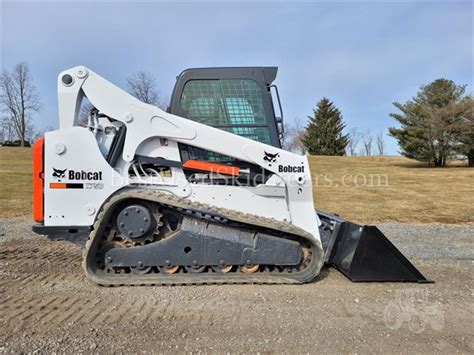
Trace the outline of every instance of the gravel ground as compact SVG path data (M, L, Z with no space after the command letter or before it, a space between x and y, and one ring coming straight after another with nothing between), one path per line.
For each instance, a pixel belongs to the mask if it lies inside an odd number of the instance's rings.
M474 226L387 224L378 225L381 229L426 277L436 280L433 284L352 283L334 269L325 269L318 281L305 285L235 285L213 286L104 288L93 285L84 278L81 267L81 246L65 242L53 241L31 234L28 221L0 218L0 353L56 352L95 353L121 352L125 353L242 352L312 353L409 352L474 353L473 294Z

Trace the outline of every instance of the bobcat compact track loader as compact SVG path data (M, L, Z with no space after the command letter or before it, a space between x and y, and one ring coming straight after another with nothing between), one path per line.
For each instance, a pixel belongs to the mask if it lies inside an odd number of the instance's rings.
M136 99L85 67L77 67L62 72L58 78L60 128L36 142L34 151L34 232L69 239L88 234L83 265L88 278L101 285L186 284L219 283L302 283L314 280L325 263L333 265L354 281L427 281L414 266L390 243L376 227L357 225L314 209L308 158L279 149L283 122L275 116L272 98L272 87L279 101L277 88L271 84L276 76L276 67L187 69L178 77L168 113ZM85 96L94 106L86 126L81 126L78 121L82 101Z

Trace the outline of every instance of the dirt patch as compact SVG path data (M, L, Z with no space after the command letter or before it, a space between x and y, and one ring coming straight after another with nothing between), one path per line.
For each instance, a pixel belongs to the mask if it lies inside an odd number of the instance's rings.
M462 226L388 224L380 226L400 249L412 257L412 261L426 276L435 280L435 284L352 283L334 269L325 270L319 282L299 286L280 285L246 285L163 287L128 287L110 288L98 287L85 280L81 267L81 246L65 242L54 242L28 233L28 223L17 220L0 220L0 298L0 352L149 352L289 352L293 353L340 352L474 352L473 295L472 285L473 263L472 238L474 231L472 226Z

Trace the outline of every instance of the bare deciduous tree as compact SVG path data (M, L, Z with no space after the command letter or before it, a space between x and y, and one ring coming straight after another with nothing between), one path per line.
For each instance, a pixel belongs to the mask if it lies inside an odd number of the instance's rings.
M28 130L32 127L31 123L32 115L40 110L40 101L38 93L33 83L29 67L26 63L20 63L15 66L11 72L4 69L0 77L0 102L1 108L13 128L16 135L20 141L21 146L25 146L25 141L28 134Z
M300 120L296 118L293 125L286 123L285 122L284 127L283 141L282 144L283 149L294 152L297 152L305 155L306 151L304 144L302 143L302 139L305 133L305 130Z
M367 131L363 138L363 142L364 152L366 156L371 156L372 152L372 149L373 137L370 131Z
M1 134L3 141L13 141L15 132L13 125L11 121L8 117L3 117L0 122L1 126Z
M155 78L152 74L142 71L140 71L127 78L127 89L130 93L141 101L150 104L163 108L163 104L160 100L158 92L156 88L156 82Z
M33 144L33 142L34 142L44 135L46 132L53 131L55 127L49 126L42 128L38 128L31 126L29 130L28 129L27 140Z
M92 109L94 109L94 107L87 98L84 98L81 104L80 111L79 110L78 124L82 126L87 126L89 117L90 114Z
M352 128L349 133L349 140L347 148L348 152L350 156L354 156L357 155L356 152L357 147L363 135L356 129L358 128Z
M382 156L384 155L385 147L385 142L384 137L385 135L383 129L376 135L375 140L378 152L378 155Z
M290 124L286 122L283 124L284 130L281 141L282 147L284 150L288 150L288 151L292 150L290 149L293 133L294 135L294 127Z

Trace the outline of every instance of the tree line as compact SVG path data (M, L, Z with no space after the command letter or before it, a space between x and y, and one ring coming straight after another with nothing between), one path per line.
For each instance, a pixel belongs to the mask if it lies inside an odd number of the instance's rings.
M308 117L308 123L306 127L302 125L300 120L295 120L293 125L285 124L285 135L283 141L283 148L285 149L303 154L339 156L364 156L379 155L383 156L386 152L385 131L381 130L374 134L371 130L361 131L356 128L350 129L348 133L344 133L346 126L343 121L342 113L328 98L324 98L318 102L316 109L313 110L313 115Z
M468 166L474 166L474 100L472 95L466 94L466 85L457 85L453 81L445 79L437 79L431 83L421 87L414 98L404 103L394 102L393 105L400 111L388 114L398 122L400 127L390 127L387 134L398 141L400 152L403 156L425 162L432 166L441 167L446 165L447 160L451 158L467 160ZM298 119L291 125L286 125L283 146L286 150L296 151L303 154L340 156L345 155L364 155L369 156L373 154L385 155L385 132L382 130L374 134L370 131L362 132L353 127L347 134L341 111L327 98L323 98L317 104L305 127Z
M40 128L34 124L34 119L40 111L42 106L39 93L34 83L30 68L27 63L23 62L16 65L10 70L4 68L0 76L0 137L5 141L17 141L19 146L26 146L33 142L46 131L53 129L51 128ZM131 75L127 78L127 91L143 102L148 103L162 108L167 105L161 99L156 87L156 78L151 74L143 71L139 71ZM86 101L81 107L79 118L80 122L87 122L87 117L93 106Z
M459 85L448 79L438 79L429 84L422 86L413 98L404 103L393 102L398 112L388 114L399 123L399 127L390 127L387 134L398 141L401 155L424 162L434 166L445 166L448 159L453 158L467 160L469 166L474 166L474 100L472 95L466 93L466 85ZM363 132L354 127L348 131L341 112L329 98L322 98L317 105L305 126L298 119L291 125L286 124L282 148L304 154L349 156L364 155L369 156L373 154L385 155L385 141L386 133L382 130L374 134L370 130ZM10 71L4 68L0 76L0 133L4 140L12 141L17 140L20 146L24 146L33 141L44 132L33 124L33 119L41 109L41 101L28 64L19 62ZM155 77L148 72L140 71L129 76L126 81L127 91L141 101L166 109L166 104L161 99L156 87ZM86 124L88 115L93 107L86 101L81 108L80 121Z

